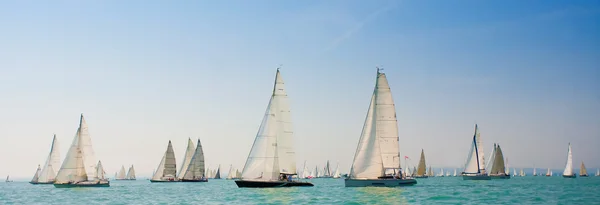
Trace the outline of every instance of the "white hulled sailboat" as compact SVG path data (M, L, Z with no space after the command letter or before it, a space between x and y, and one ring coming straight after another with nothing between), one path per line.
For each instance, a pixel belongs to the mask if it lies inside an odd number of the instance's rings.
M253 187L257 188L268 187L314 186L311 183L291 180L293 176L297 175L295 153L293 143L293 135L291 117L291 113L287 94L285 90L284 82L278 68L276 74L273 90L266 111L252 147L242 172L241 179L235 181L238 187Z
M38 177L39 177L37 181L35 182L33 181L29 183L33 184L53 184L58 171L59 170L61 165L60 162L60 158L59 143L56 137L54 134L50 152L43 167L40 172Z
M587 170L583 162L582 161L580 168L580 172L579 176L582 177L587 177L589 176L587 172Z
M149 181L154 182L177 182L176 175L176 161L171 141L169 140L168 146L167 149L164 154L161 161L158 166L151 180Z
M136 180L136 176L134 167L133 166L132 164L128 171L126 177L127 180Z
M116 176L115 175L115 180L126 180L126 172L123 164L120 170Z
M177 173L177 179L180 180L182 179L186 172L192 158L194 154L195 150L196 147L194 146L193 142L189 137L186 151L180 168L178 172Z
M573 171L572 159L572 155L571 144L569 143L568 147L567 160L565 168L563 173L563 177L566 178L576 178L576 176Z
M465 169L462 174L464 180L490 180L491 178L486 172L484 160L484 156L482 146L480 135L477 124L475 126L475 133L472 139L471 148L467 161L465 165Z
M87 124L82 114L81 113L79 127L72 143L54 182L54 186L58 188L87 187L109 187L109 180L102 180L98 178L97 167L97 163L92 145L91 138L89 133Z
M395 107L391 91L386 75L377 68L377 75L375 87L371 98L369 107L357 147L349 175L345 180L345 187L352 187L381 186L394 186L413 185L418 182L414 179L404 178L400 166L399 143L398 128Z
M198 139L197 143L197 147L195 148L191 159L181 179L182 182L207 182L208 180L204 173L205 171L205 158L203 153L203 149L200 140ZM231 175L231 173L228 174Z

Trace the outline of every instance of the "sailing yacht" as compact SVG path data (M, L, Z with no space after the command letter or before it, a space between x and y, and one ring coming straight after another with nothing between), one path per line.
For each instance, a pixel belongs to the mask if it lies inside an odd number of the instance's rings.
M216 169L214 176L213 174L213 179L221 179L220 172L220 165L219 163L217 170Z
M50 152L43 167L38 174L36 170L37 177L38 177L36 181L32 180L29 184L52 184L54 183L57 172L61 165L60 162L60 157L59 144L55 134L53 140L51 146ZM38 164L38 169L40 168Z
M572 154L571 145L569 142L568 147L567 160L565 168L563 173L563 177L566 178L576 178L576 176L574 172L573 173L572 158Z
M320 178L331 178L333 177L331 173L330 167L329 160L327 160L326 165L323 172L323 176L319 177Z
M513 168L513 177L516 177L517 176L517 172L515 168Z
M519 173L519 176L522 177L526 176L526 174L522 168Z
M428 170L428 177L435 177L434 172L431 166L430 166Z
M377 77L375 87L371 99L370 104L350 171L349 177L345 179L345 187L385 186L393 187L398 186L413 185L418 182L414 179L402 177L400 162L398 129L395 106L390 88L385 74L380 72L380 68L377 68Z
M421 154L420 159L418 164L418 168L416 172L415 178L428 178L427 170L426 165L426 161L424 153L424 152L423 148Z
M92 145L91 138L89 133L87 124L82 114L81 113L79 127L73 141L69 149L61 167L56 177L54 184L56 188L90 187L109 187L110 185L109 181L100 179L98 177L97 163Z
M582 161L580 168L580 172L579 176L582 177L587 177L589 176L587 172L586 168L583 162Z
M457 175L457 169L455 168L454 170L453 177L456 177Z
M171 141L169 140L168 146L153 176L150 181L153 182L177 182L176 175L177 170L176 169L176 161Z
M463 176L463 180L490 180L491 178L486 172L484 158L483 146L481 146L481 139L477 124L475 126L475 132L471 142L471 150L468 157L465 165L465 169L462 174Z
M188 142L185 154L183 160L180 165L181 165L180 168L177 173L177 179L180 180L182 179L184 174L188 167L195 151L195 147L196 148L191 139L192 138L188 138Z
M600 176L600 169L597 169L597 171L595 175L596 176Z
M331 177L336 178L340 178L339 167L339 162L338 162L335 169L334 175Z
M533 169L533 176L537 176L537 172L535 166Z
M209 182L205 174L205 159L202 146L200 141L198 138L197 143L197 147L193 150L192 156L185 170L182 171L181 178L180 180L183 182ZM231 169L231 164L230 169L229 175L232 176Z
M128 171L126 176L126 180L136 180L135 170L133 166L132 164Z
M41 170L41 168L39 164L38 167L35 173L33 178L32 179L29 183L32 184L37 184L38 182Z
M7 177L5 181L5 182L9 183L7 182L13 182L13 181L9 179L9 175L7 175Z
M438 175L440 177L444 177L445 176L444 171L443 167L442 169L441 167L440 172Z
M293 176L297 175L296 170L296 161L293 143L293 135L291 117L291 113L287 94L285 90L285 85L280 73L279 68L277 70L273 90L266 111L252 147L242 172L241 179L234 181L239 188L248 187L260 188L267 187L282 187L305 186L314 186L312 183L292 180Z
M546 174L544 175L548 177L551 176L551 172L550 168L548 168Z
M115 180L126 180L126 172L124 167L123 164L120 170L116 176L115 175Z
M506 169L503 155L502 150L499 144L494 144L494 150L493 157L495 158L490 160L494 162L493 163L490 168L489 176L493 179L510 179L510 174L505 173Z

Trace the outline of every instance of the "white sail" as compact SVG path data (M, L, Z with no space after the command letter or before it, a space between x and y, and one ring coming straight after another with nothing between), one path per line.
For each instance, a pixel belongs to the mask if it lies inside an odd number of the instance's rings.
M479 173L485 174L484 159L483 154L483 150L480 146L481 142L480 133L479 134L477 123L475 126L475 133L472 140L471 144L471 148L466 162L465 167L464 173L470 174L474 174Z
M508 158L506 158L505 163L506 161L505 173L508 175L510 175L510 170L508 162Z
M181 168L179 170L177 178L179 179L183 178L183 176L187 173L185 173L188 169L188 167L193 156L195 151L195 147L192 140L189 137L187 147L183 160L181 164Z
M597 169L596 175L594 176L600 176L600 169Z
M574 172L573 173L572 159L572 155L571 144L569 143L568 147L567 160L565 168L563 174L563 176L572 176Z
M339 163L337 163L333 177L334 178L340 178L339 167Z
M35 183L39 182L40 172L41 174L41 168L39 164L38 167L39 168L37 168L35 173L31 181L31 182Z
M305 160L303 167L302 175L301 178L306 178L310 176L310 174L306 165L306 161Z
M94 177L96 173L96 164L95 155L91 143L91 139L88 131L88 127L82 114L80 117L80 124L76 134L65 159L56 177L55 182L61 183L74 182L79 182L88 180L88 176Z
M126 176L126 179L133 180L137 179L136 178L135 171L133 165L129 168L129 169Z
M55 135L54 134L50 152L48 156L41 172L40 173L39 177L38 182L42 183L53 182L61 165L60 162L60 158L59 143Z
M98 163L96 167L96 169L95 178L99 180L105 180L106 178L105 176L105 172L101 163L101 161L98 161Z
M457 175L457 169L454 169L454 171L453 176L456 177Z
M516 172L517 173L515 168L513 168L513 176L516 176Z
M122 164L122 166L116 178L116 179L121 180L126 179L126 172L124 167Z
M327 160L326 165L324 169L324 176L328 177L332 176L331 174L329 160Z
M232 166L230 163L230 167L228 173L228 177L225 179L231 179L235 176L232 176L236 173L232 173Z
M495 142L492 150L489 156L490 156L490 157L486 164L485 169L489 171L493 169L492 168L494 163L496 151L497 147L496 148L497 144L496 146Z
M189 179L187 180L206 178L205 173L205 158L203 153L203 149L200 141L198 138L197 143L197 147L196 147L186 171L184 177L183 175L183 179ZM231 167L230 170L231 172Z
M164 177L170 178L174 178L176 175L176 164L175 157L171 141L169 140L168 146L163 157L152 178L154 180L160 180Z
M220 165L219 163L217 170L216 170L214 175L214 179L221 179L220 172Z
M277 133L276 146L278 159L279 173L296 174L296 166L295 151L293 145L293 132L290 106L284 82L279 71L277 71L273 93L271 100L271 105L275 113L275 117L277 124L275 128Z
M537 176L537 172L535 167L533 170L533 176Z
M546 176L551 176L551 172L550 168L548 168L546 174Z

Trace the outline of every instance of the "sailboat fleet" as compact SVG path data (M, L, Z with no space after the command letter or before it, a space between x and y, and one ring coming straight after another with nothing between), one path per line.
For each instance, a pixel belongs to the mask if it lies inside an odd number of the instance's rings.
M344 179L345 187L386 186L408 186L417 184L416 178L461 176L465 180L510 179L510 169L499 144L495 143L486 164L479 127L476 123L474 134L470 142L470 150L462 172L440 169L439 175L435 175L431 166L427 167L424 150L421 151L418 165L411 170L407 162L405 170L400 167L400 148L395 106L386 75L378 67L375 85L349 173ZM273 90L265 113L245 164L241 171L230 164L226 179L235 181L236 185L241 188L315 186L301 179L324 178L342 178L338 162L332 171L329 159L321 170L317 165L312 172L307 166L305 161L301 169L296 169L296 163L290 107L283 79L278 68L276 73ZM58 188L85 187L110 187L110 183L100 160L96 161L88 126L82 114L76 134L62 163L60 161L59 142L54 134L47 158L43 165L38 166L29 184L52 184ZM205 158L199 138L196 144L189 138L182 162L177 166L172 143L169 141L166 149L150 180L152 182L208 182L208 179L221 179L220 164L214 171L205 166ZM569 142L567 153L567 159L562 176L566 178L576 178L573 168L572 150ZM124 165L115 175L115 180L136 180L135 168L132 164L126 172ZM587 177L588 173L583 161L578 172L581 177ZM548 168L544 176L553 176L552 170ZM518 176L527 176L522 168ZM537 176L537 169L533 168L533 176ZM517 176L517 172L513 167L513 176ZM8 175L5 182L12 182ZM594 175L600 176L600 168Z

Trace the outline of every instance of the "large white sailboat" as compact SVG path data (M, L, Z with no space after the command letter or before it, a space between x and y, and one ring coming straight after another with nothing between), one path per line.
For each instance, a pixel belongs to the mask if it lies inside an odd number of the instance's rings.
M190 161L181 179L182 182L207 182L208 180L204 173L205 171L205 159L202 146L200 140L198 139L197 143L197 147L195 148ZM231 170L229 174L230 176L231 174Z
M331 178L333 177L331 173L330 164L328 159L327 161L323 171L323 175L319 177L322 178Z
M235 181L238 187L253 187L257 188L268 187L314 186L312 183L291 180L296 174L296 161L293 143L293 134L290 108L284 83L278 67L276 74L273 90L270 98L269 103L253 145L249 154L243 170L241 179Z
M136 180L136 176L134 167L133 166L132 164L128 171L126 177L127 180Z
M490 180L491 178L487 173L485 167L483 149L481 145L481 139L477 124L475 126L475 133L472 139L471 145L471 149L465 165L465 169L462 174L464 180Z
M415 179L404 178L400 166L399 141L398 128L395 107L391 91L386 75L377 68L377 74L375 87L371 98L369 107L357 147L349 175L345 180L345 187L352 187L381 186L396 186L413 185L417 183Z
M53 184L55 180L56 175L61 166L60 162L60 158L59 143L55 135L54 134L50 152L43 167L39 173L36 172L38 177L36 181L31 180L30 184ZM40 168L38 164L38 169Z
M182 179L186 172L192 158L194 154L195 150L196 147L194 146L193 142L189 137L186 151L180 168L178 172L177 173L177 179L180 180Z
M152 182L177 182L176 175L177 170L176 169L176 161L171 141L169 139L169 141L167 149L164 154L161 161L158 166L153 176L150 180Z
M568 147L567 160L565 168L563 173L563 177L566 178L576 178L576 176L573 170L572 159L572 155L571 144L569 143Z
M58 188L87 187L109 187L109 181L98 178L97 168L98 168L96 159L87 125L82 113L81 113L79 127L73 141L69 149L61 167L55 179L54 186Z

